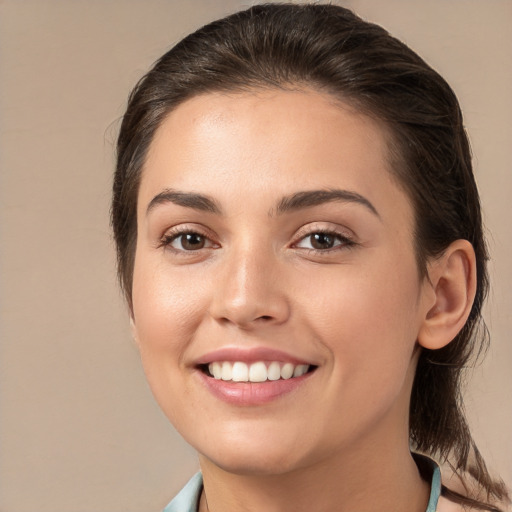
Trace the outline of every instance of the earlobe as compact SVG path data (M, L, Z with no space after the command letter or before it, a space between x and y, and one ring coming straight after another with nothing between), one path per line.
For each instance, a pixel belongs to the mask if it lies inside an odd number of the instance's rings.
M435 350L444 347L453 340L463 327L470 313L476 292L476 265L475 254L471 243L466 240L455 240L440 257L433 262L429 268L429 291L434 303L430 303L427 307L418 336L418 343L425 348Z

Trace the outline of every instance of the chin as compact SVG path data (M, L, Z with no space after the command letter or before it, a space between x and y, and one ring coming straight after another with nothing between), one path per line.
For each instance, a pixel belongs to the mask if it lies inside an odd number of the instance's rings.
M301 443L285 441L279 438L270 440L248 436L239 440L231 438L225 442L220 441L214 445L218 449L212 450L212 445L204 446L195 446L201 455L199 459L203 457L224 471L235 474L244 475L256 475L265 476L285 474L304 465L306 454L297 450Z
M300 462L289 454L278 456L271 454L261 452L258 454L236 454L226 456L210 457L203 455L207 459L216 466L226 472L239 475L264 476L272 476L286 474L300 467Z

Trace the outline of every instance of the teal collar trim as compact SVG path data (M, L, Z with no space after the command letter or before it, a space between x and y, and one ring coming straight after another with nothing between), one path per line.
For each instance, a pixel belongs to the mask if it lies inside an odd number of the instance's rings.
M436 512L437 507L441 492L441 474L439 466L434 462L435 465L432 477L431 490L429 502L427 507L426 512Z

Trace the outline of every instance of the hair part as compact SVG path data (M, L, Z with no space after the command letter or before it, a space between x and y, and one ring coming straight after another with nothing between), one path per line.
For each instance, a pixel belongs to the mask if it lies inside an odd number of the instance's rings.
M251 91L257 89L293 89L306 87L325 93L383 124L390 134L389 151L391 172L410 197L415 213L415 247L420 275L426 277L428 261L437 257L456 239L467 239L474 247L477 264L477 292L468 321L456 338L444 348L435 351L422 349L413 386L410 411L410 440L416 450L438 457L442 461L450 459L456 471L471 474L484 492L486 501L507 499L504 483L492 479L472 439L464 413L461 389L465 369L475 355L485 351L488 341L487 331L481 317L481 308L488 290L487 257L478 192L473 175L470 148L457 98L444 79L403 43L388 34L382 27L362 20L349 10L330 4L260 4L207 25L185 38L156 62L153 68L137 84L130 96L118 139L111 217L117 249L119 278L130 308L137 233L137 198L140 180L149 147L156 131L169 112L191 97L212 92ZM485 503L464 497L481 510L490 510ZM450 491L450 498L463 503L463 498Z

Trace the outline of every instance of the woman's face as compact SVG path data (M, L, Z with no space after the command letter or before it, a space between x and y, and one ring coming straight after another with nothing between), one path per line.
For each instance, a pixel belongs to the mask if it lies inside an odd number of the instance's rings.
M325 95L311 91L257 91L237 94L208 94L188 100L169 115L155 134L143 172L138 203L138 229L133 288L133 325L148 381L159 404L180 433L205 459L227 470L239 472L278 473L315 464L362 446L375 446L407 433L408 400L414 371L416 338L427 309L427 285L419 278L413 246L413 213L410 201L389 173L385 133L376 123Z

